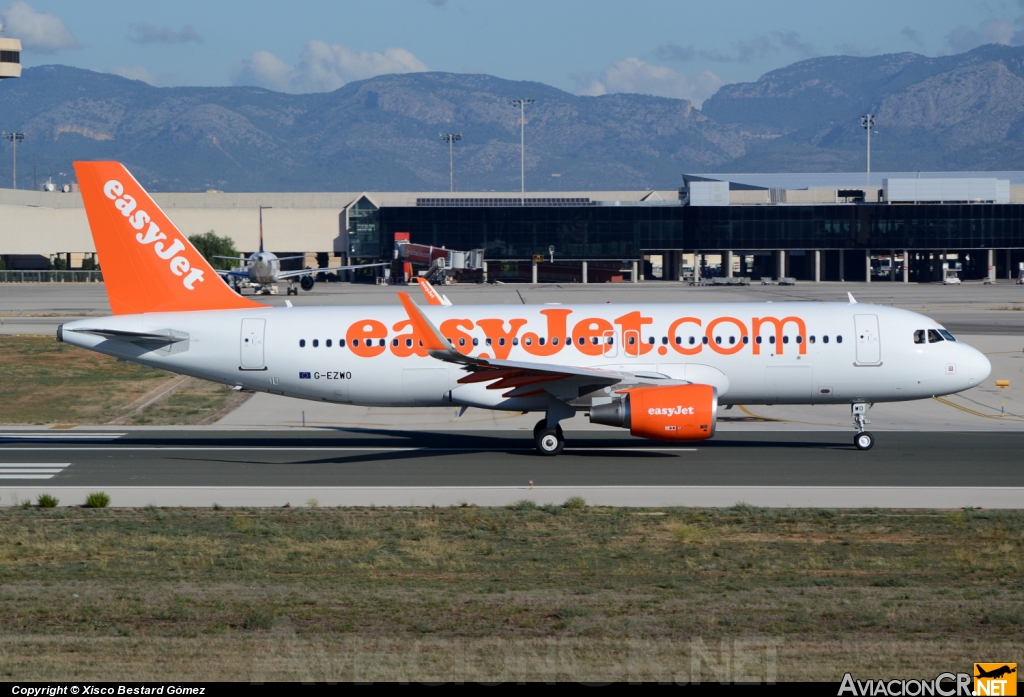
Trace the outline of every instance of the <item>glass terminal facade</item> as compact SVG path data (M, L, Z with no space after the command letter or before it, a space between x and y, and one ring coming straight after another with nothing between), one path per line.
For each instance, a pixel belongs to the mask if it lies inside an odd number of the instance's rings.
M648 251L672 250L703 251L730 250L765 251L788 250L951 250L1024 248L1024 204L931 204L763 205L701 206L590 203L582 205L524 206L412 206L379 208L376 235L370 233L370 225L359 224L360 256L387 256L396 232L409 232L414 242L463 250L483 248L489 260L529 259L536 254L547 255L551 244L559 257L571 259L614 260L638 259Z

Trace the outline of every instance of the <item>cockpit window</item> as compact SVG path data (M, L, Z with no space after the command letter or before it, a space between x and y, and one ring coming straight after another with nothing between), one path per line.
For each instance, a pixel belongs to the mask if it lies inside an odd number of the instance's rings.
M937 329L938 333L945 339L948 341L956 341L956 340L951 333L944 329Z
M926 343L926 330L915 330L914 333L914 344L922 344Z
M939 332L933 329L928 329L928 343L935 343L943 341L944 339L939 333Z

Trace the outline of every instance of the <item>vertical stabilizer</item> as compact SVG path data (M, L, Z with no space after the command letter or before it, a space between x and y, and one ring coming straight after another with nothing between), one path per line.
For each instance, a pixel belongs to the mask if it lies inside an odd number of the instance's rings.
M74 162L91 231L97 251L110 304L115 315L157 312L257 308L266 306L242 297L229 288L210 265L162 211L122 164L115 162Z

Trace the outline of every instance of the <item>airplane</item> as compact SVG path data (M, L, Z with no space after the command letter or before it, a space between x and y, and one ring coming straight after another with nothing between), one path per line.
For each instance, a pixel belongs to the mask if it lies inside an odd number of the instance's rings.
M1016 672L1016 668L1012 668L1007 664L989 671L984 670L977 664L975 664L975 668L978 673L973 677L978 678L990 678L997 679Z
M401 291L395 306L270 307L232 292L123 166L116 162L76 162L76 170L94 242L101 260L113 316L85 318L60 325L57 340L143 365L250 390L317 401L368 406L455 406L544 414L534 429L534 444L540 455L557 456L566 445L560 422L584 411L592 422L627 429L633 436L670 441L696 441L714 437L719 406L761 404L849 404L854 424L856 449L871 450L876 438L865 428L867 407L873 403L914 400L964 391L980 384L992 371L988 359L927 316L897 308L846 302L481 305L419 305Z
M293 282L297 277L302 290L311 291L315 282L315 273L350 270L389 265L385 263L353 265L281 272L281 261L304 259L304 255L281 257L264 250L262 215L263 206L259 209L259 251L248 257L214 256L214 258L244 262L245 268L217 271L232 287L236 292L241 293L241 283L248 282L256 286L255 293L265 295L276 294L276 288L271 285L284 280L289 280L287 295L298 294L298 289L294 287Z

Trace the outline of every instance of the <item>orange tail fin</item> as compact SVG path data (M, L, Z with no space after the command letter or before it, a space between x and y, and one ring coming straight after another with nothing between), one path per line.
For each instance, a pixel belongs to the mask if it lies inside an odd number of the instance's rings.
M266 306L240 296L231 289L156 204L124 166L117 162L75 162L74 164L112 310L115 315L154 312L257 308Z

